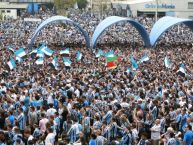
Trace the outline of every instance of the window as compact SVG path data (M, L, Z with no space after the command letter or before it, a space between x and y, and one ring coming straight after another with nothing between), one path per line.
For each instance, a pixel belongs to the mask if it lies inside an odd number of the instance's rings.
M7 10L7 13L10 13L10 10Z
M188 16L190 17L188 18L193 20L193 16Z
M5 13L5 10L1 10L2 13Z
M188 2L188 9L193 9L193 2Z

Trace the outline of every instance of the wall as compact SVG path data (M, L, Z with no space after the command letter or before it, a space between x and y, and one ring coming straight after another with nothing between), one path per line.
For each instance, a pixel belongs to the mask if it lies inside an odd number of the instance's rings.
M17 9L0 9L0 13L3 17L3 21L6 15L6 18L11 17L15 19L17 18Z
M170 5L174 5L175 7L174 9L170 8L158 8L158 11L161 12L175 12L172 15L174 14L175 17L188 18L191 16L193 17L193 6L192 9L189 9L188 6L188 2L192 2L193 4L193 0L158 0L158 4L160 5L165 4ZM137 16L137 11L150 12L154 12L156 11L156 7L155 8L150 6L148 9L146 6L147 4L156 6L156 2L155 0L151 1L153 2L148 2L135 4L131 4L130 7L130 8L132 12L133 16Z

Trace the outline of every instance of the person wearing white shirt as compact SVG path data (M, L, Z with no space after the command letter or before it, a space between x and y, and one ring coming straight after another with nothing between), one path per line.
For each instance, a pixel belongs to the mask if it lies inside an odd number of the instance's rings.
M46 114L49 119L50 116L54 116L55 112L57 112L56 109L53 108L53 104L49 104L49 109L48 109Z
M151 132L151 135L152 145L159 145L160 134L161 130L160 121L161 120L157 119L156 118L155 123L151 129L150 128Z
M79 98L80 97L80 93L79 89L75 89L77 90L74 92L77 98Z
M47 100L48 104L53 104L54 103L53 94L49 94L51 95L48 95L48 99Z
M47 131L48 131L48 135L46 137L45 141L45 145L50 144L54 145L55 141L55 134L53 133L53 129L52 128L48 128Z

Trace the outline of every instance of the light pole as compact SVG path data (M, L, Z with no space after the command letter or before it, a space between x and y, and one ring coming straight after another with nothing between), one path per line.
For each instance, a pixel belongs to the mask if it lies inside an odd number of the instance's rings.
M157 22L158 19L158 0L156 0L156 7L155 18Z
M93 11L93 0L91 0L90 4L91 2L91 17L93 14L92 15Z
M34 1L32 0L32 15L34 15Z

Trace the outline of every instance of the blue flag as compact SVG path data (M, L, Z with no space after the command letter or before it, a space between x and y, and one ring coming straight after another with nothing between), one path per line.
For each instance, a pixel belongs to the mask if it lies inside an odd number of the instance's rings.
M41 49L42 52L47 55L50 56L55 52L47 47L43 47L43 49Z
M64 49L66 50L62 50L61 49L60 54L70 54L70 49L68 48Z
M171 60L166 56L164 60L165 66L167 68L171 68L172 64Z
M7 63L10 69L11 70L15 68L16 68L16 64L14 59L12 57L8 63Z
M136 61L131 54L130 58L133 68L138 69L138 65Z
M129 73L131 72L131 69L129 67L126 72Z
M80 61L82 57L82 53L79 51L77 51L76 55L77 61Z
M63 57L63 61L66 67L67 66L71 66L71 62L72 63L70 59L68 58Z
M18 57L16 57L16 59L18 62L22 62L24 60L22 58Z
M13 52L16 51L10 46L6 47Z
M114 57L114 52L115 51L111 50L105 54L105 57Z
M54 58L52 61L52 63L56 70L58 69L58 59L59 58L55 57Z
M15 51L15 53L16 57L20 57L20 58L26 55L26 53L24 49L22 48L21 48Z
M38 48L34 49L31 53L30 51L30 54L35 53L39 52L38 51Z
M146 54L140 59L140 63L141 63L145 62L149 60L149 56L146 55Z
M181 64L179 68L179 71L185 74L186 73L185 68L185 64Z
M44 61L43 58L38 58L35 63L38 65L42 65Z
M44 57L44 53L39 49L38 48L36 56L40 57Z
M98 51L96 55L96 57L99 57L104 55L104 53L101 49L99 50Z

